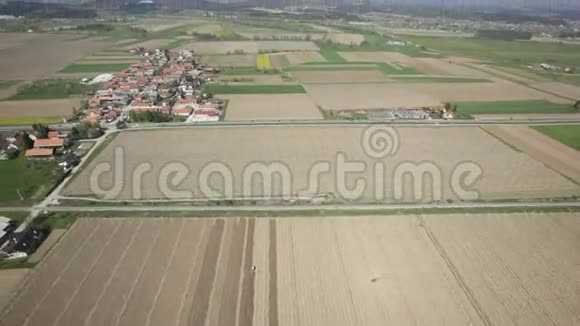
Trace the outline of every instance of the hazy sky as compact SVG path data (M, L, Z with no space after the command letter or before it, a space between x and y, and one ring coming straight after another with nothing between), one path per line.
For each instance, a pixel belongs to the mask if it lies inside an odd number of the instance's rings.
M580 0L383 0L387 3L402 4L425 4L448 8L457 7L498 8L517 9L534 8L555 9L557 8L562 9L571 8L576 9L580 9Z

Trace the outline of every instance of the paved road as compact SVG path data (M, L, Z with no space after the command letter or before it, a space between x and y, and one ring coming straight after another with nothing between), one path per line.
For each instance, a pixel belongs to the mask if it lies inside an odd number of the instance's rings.
M0 207L0 212L5 211L31 211L66 212L143 212L152 211L185 212L224 211L234 212L239 211L281 212L288 211L309 211L313 210L332 211L390 211L424 209L464 209L509 208L580 208L580 201L573 202L528 202L474 203L438 204L368 204L352 205L348 204L340 205L292 205L252 206L173 206L166 205L136 206L36 206L32 208L28 207Z
M81 163L74 168L72 170L66 178L39 204L31 208L29 216L23 220L16 232L20 232L25 230L29 223L33 221L45 208L54 202L57 198L61 191L67 184L72 178L78 170L82 168L86 164L88 164L87 160L95 150L97 150L107 138L109 136L114 133L119 131L113 130L106 130L104 135L97 139L96 139L95 143L91 148L84 156L81 161Z
M294 126L313 125L317 126L334 125L372 125L377 124L423 126L428 125L451 126L474 126L495 125L499 124L504 125L555 125L580 124L580 118L572 119L525 119L517 120L498 119L482 120L443 120L439 119L435 120L355 120L351 121L345 120L263 120L237 121L199 122L184 123L182 122L157 123L129 123L127 130L139 130L184 127L216 127L239 126ZM31 130L31 125L24 125L20 126L0 126L0 131L25 130ZM59 124L57 125L49 125L50 128L55 129L70 130L75 124ZM105 127L114 128L114 124L107 124Z
M374 125L379 124L383 125L422 126L473 126L500 125L556 125L579 124L580 118L578 119L528 120L423 120L356 120L352 121L344 120L267 120L245 121L230 121L191 123L141 123L129 124L127 130L135 130L158 129L172 127L172 128L203 127L221 127L272 126L315 126L338 125L346 126L351 125Z
M86 155L80 165L75 167L64 181L57 187L37 206L30 208L11 208L20 211L25 210L30 212L29 216L23 221L17 231L23 231L28 225L33 220L44 210L53 211L109 211L113 210L128 211L173 211L218 211L231 208L218 207L188 206L112 207L50 207L58 198L61 191L80 168L86 163L86 159L102 144L109 135L118 132L128 132L136 130L146 130L166 128L195 127L227 127L290 126L362 125L385 124L393 125L440 126L480 126L494 124L511 125L542 125L569 124L580 123L580 120L544 120L540 121L528 120L509 121L503 120L489 120L484 122L475 120L427 120L405 121L396 120L388 121L376 121L372 120L352 121L330 120L266 120L262 121L216 122L192 123L129 124L128 128L123 130L109 129L103 136L96 140L96 143ZM528 204L516 203L504 203L500 204L480 204L464 206L464 204L434 206L430 205L384 205L314 206L258 206L236 208L237 210L256 211L310 210L314 209L331 210L387 210L433 208L455 208L538 207L567 207L571 204L547 203ZM65 128L69 125L54 125L59 129ZM9 211L12 209L0 208L0 210ZM0 127L0 131L4 128L16 128L14 127Z

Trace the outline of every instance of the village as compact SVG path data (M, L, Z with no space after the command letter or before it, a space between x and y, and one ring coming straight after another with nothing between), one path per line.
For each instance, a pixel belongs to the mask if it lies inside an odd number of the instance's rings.
M92 124L99 123L106 125L114 123L121 129L126 122L194 122L218 121L223 114L223 102L203 92L203 85L212 78L207 75L216 73L216 68L208 67L198 64L191 51L185 50L174 52L159 49L149 50L142 48L135 48L129 52L143 56L142 62L131 64L129 68L114 75L109 75L92 97L88 99L88 107L84 112L81 121ZM103 76L98 76L94 79L102 80Z
M82 83L98 83L98 88L88 99L84 108L78 112L72 122L78 122L74 127L61 130L51 130L43 125L33 125L33 132L17 131L2 134L2 146L0 152L0 160L15 159L22 151L27 160L52 160L59 156L63 162L59 164L59 169L66 173L81 161L73 149L79 146L75 142L80 139L93 139L101 136L106 128L125 128L128 123L151 122L202 122L219 121L224 112L224 102L203 91L203 86L219 69L199 64L191 51L184 50L173 52L159 49L151 50L136 47L129 52L142 56L141 62L131 64L129 68L119 73L100 75L91 80L83 80Z

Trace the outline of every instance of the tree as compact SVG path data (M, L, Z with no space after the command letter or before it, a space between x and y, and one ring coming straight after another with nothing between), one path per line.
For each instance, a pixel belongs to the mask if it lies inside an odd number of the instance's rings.
M117 129L125 129L127 127L127 123L124 121L120 120L116 122L116 125Z
M48 132L50 131L48 127L42 124L33 124L32 127L35 132L35 135L37 138L44 139L48 138Z
M579 110L580 110L580 101L576 101L573 107L574 109Z
M22 141L25 149L30 149L33 147L34 143L35 142L31 139L29 134L25 132L22 132Z

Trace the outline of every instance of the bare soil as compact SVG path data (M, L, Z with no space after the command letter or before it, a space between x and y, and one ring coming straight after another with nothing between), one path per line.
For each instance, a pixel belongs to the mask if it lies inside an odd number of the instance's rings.
M96 52L105 47L106 43L95 39L79 39L79 35L71 34L58 34L12 33L0 33L0 47L3 49L0 52L0 75L3 80L34 80L54 73L92 53Z
M10 301L12 297L16 294L17 290L21 283L30 272L30 269L8 269L6 270L0 270L0 310L2 310Z
M386 77L384 74L377 70L363 70L361 71L300 71L292 72L292 76L296 79L304 83L331 83L350 82L354 83L361 82L380 82L392 80Z
M534 87L552 93L565 97L569 99L577 101L580 100L580 87L558 82L542 82L540 83L534 83L530 85Z
M487 126L486 130L520 150L536 160L542 163L579 183L580 183L580 166L578 163L580 159L580 152L561 143L526 126Z
M96 218L79 220L50 253L48 259L38 267L0 316L0 322L5 326L38 325L195 325L268 326L329 325L398 325L431 324L434 319L451 326L515 324L536 325L573 325L580 316L580 284L576 275L580 257L576 248L580 230L580 221L574 213L516 213L512 214L424 215L304 218L254 219ZM1 272L3 281L21 278L25 271L14 270Z
M441 105L441 100L425 92L416 89L416 85L406 85L391 83L379 83L375 84L311 84L306 86L307 91L316 103L326 109L340 110L355 109L390 108L406 107L409 108L417 108L439 106Z
M273 197L298 195L307 197L322 193L334 193L338 200L349 199L358 202L429 202L437 198L456 201L459 197L451 183L451 175L464 162L473 162L483 174L467 189L476 191L480 200L519 199L541 199L579 195L580 186L566 178L527 154L515 150L478 127L396 127L398 151L378 161L385 163L385 184L381 186L372 167L377 161L369 155L364 134L366 128L355 126L254 127L177 129L123 133L114 139L64 190L64 195L105 196L91 192L90 178L98 165L104 163L113 164L116 150L123 148L123 174L117 174L116 179L122 187L119 192L110 191L107 195L109 199L128 200L136 196L141 199L217 199L219 195L202 192L200 176L208 164L224 164L232 175L231 182L226 183L232 190L234 197L269 199ZM440 187L426 181L419 190L413 188L413 178L404 178L396 182L395 173L404 162L430 162L432 176L442 179ZM358 194L350 194L339 188L338 172L341 152L351 161L365 162L367 167L363 172L346 174L343 181L351 190L358 178L366 182ZM278 170L288 171L289 178L264 181L259 178L248 181L248 165L255 162L265 164L278 161ZM218 174L207 177L207 185L222 195L225 181ZM184 175L178 179L163 176L171 162L184 162L180 169ZM135 168L146 161L151 164L151 171L143 175L139 186L132 178ZM113 189L113 174L108 172L101 175L97 181L101 189ZM328 162L330 171L312 179L311 172L321 162ZM163 148L163 155L142 150L144 144L152 148ZM234 106L226 116L240 112L240 119L250 118ZM273 105L267 109L277 109L284 101L272 101ZM300 107L295 106L286 111L287 117ZM194 146L184 139L196 140ZM377 189L383 189L384 193L377 194Z
M230 55L207 55L201 57L201 62L211 65L224 66L256 66L256 54L232 54Z
M162 48L164 47L171 42L171 39L152 39L154 40L150 40L139 43L128 45L120 48L128 50L138 47L143 47L149 49L153 49Z
M270 51L316 51L320 49L312 42L306 41L259 41L255 42L249 41L226 41L224 42L194 42L180 46L178 49L186 49L195 51L196 53L205 54L222 54L242 52L243 53L256 53Z
M71 116L73 107L79 108L80 106L81 98L71 97L72 98L47 100L33 100L11 101L0 101L0 117L67 117Z
M345 33L330 33L325 36L325 38L333 42L337 43L351 45L349 44L360 45L364 40L364 36L359 34Z
M303 52L295 52L289 53L285 55L288 61L291 65L298 65L310 62L321 62L325 61L325 60L319 52L313 51L305 51Z
M255 120L269 120L292 119L318 119L322 118L317 108L307 94L272 94L267 95L229 95L221 97L229 100L226 117L226 121Z

